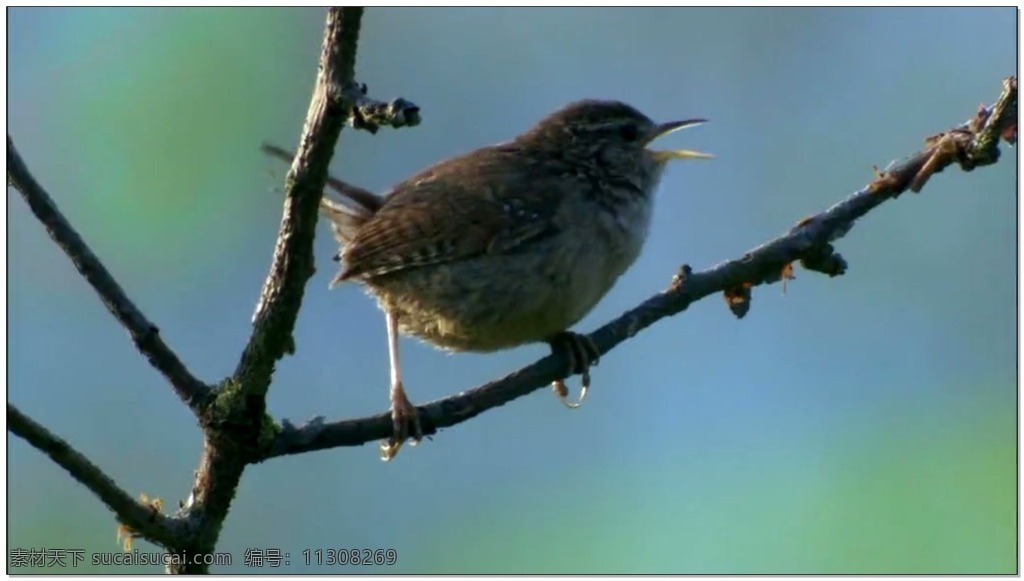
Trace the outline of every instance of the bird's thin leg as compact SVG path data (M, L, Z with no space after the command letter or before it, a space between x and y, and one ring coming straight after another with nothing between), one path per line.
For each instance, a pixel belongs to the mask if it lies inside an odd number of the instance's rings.
M548 342L554 353L561 352L568 356L569 362L566 375L582 374L582 387L579 398L576 402L569 402L568 397L568 388L562 379L557 380L552 383L552 388L555 394L563 404L572 409L578 408L583 402L590 386L590 380L589 367L598 365L600 352L595 343L588 336L566 331L553 336Z
M390 440L381 443L381 459L388 462L396 455L403 444L409 437L409 425L412 424L412 437L414 443L418 443L422 438L422 430L417 409L410 401L403 386L402 381L399 357L399 347L398 322L396 316L389 312L386 315L388 335L391 378L390 387L390 405L394 432Z

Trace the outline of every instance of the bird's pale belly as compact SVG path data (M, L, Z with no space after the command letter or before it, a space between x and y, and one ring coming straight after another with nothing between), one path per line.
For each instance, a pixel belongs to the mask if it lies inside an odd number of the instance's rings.
M377 297L382 307L396 314L401 331L446 350L487 352L545 340L569 328L585 316L603 297L635 257L614 256L606 251L604 245L590 240L575 246L553 238L550 249L531 248L529 252L482 256L464 261L406 270L367 281L368 290Z

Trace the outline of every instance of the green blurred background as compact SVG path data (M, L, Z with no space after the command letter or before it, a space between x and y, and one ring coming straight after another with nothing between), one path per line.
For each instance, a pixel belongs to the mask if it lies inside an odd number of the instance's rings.
M274 460L247 470L218 547L234 554L234 564L215 572L1010 573L1016 571L1016 151L1002 163L967 174L953 168L934 179L921 196L908 195L870 215L837 246L852 268L837 280L799 270L785 297L778 286L756 289L752 312L740 322L714 297L650 329L602 359L587 406L569 413L545 389L448 431L385 466L373 445ZM424 123L413 130L343 133L333 171L377 191L444 157L511 137L555 108L580 97L622 98L658 119L705 117L713 122L665 142L716 153L716 161L673 166L663 182L649 242L637 264L578 329L589 331L666 286L680 262L702 269L741 253L867 183L872 166L915 151L924 137L965 119L1016 70L1016 13L1003 9L368 9L364 19L357 74L377 98L407 97L422 106ZM264 139L294 148L307 107L321 41L323 9L19 9L9 10L9 131L26 161L71 221L195 373L215 381L234 370L278 231L284 165L258 152ZM83 450L129 491L163 498L171 509L187 495L202 441L196 424L10 189L9 399ZM388 367L384 318L356 286L328 292L334 246L325 226L316 239L317 270L296 329L298 352L280 363L268 404L276 418L353 417L385 409ZM42 546L117 551L114 517L87 491L19 438L8 436L8 549ZM504 374L547 353L542 345L491 355L446 355L406 340L402 361L413 400L430 401ZM381 569L303 566L303 548L396 548L398 565ZM246 548L278 548L291 554L286 568L247 569L241 561ZM159 572L158 566L107 570Z

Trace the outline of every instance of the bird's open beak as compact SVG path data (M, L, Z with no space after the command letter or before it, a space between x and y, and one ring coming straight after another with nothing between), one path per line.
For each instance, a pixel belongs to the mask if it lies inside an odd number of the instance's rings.
M647 139L647 144L658 138L682 129L702 124L707 121L703 119L690 119L692 120L675 121L661 124L654 127ZM681 150L650 150L656 160L661 161L667 161L673 159L710 159L714 157L713 155L696 151L679 149Z

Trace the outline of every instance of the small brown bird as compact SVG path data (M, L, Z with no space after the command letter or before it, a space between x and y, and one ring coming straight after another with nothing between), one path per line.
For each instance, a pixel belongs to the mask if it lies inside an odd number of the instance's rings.
M440 348L453 351L491 352L533 342L547 342L553 350L564 350L572 363L566 374L583 373L583 398L589 385L588 368L597 362L598 350L586 337L567 330L590 311L637 258L648 234L654 191L670 158L709 158L707 154L687 150L649 151L647 144L666 133L705 122L697 119L658 124L626 103L585 99L560 109L509 142L483 148L443 161L399 184L383 197L334 180L342 200L323 199L322 207L341 246L341 269L331 286L350 280L359 281L377 298L386 315L391 369L390 398L395 435L381 446L382 459L391 460L410 435L416 443L423 437L418 415L403 386L398 347L399 332L414 336ZM553 384L557 395L571 408L563 381Z

